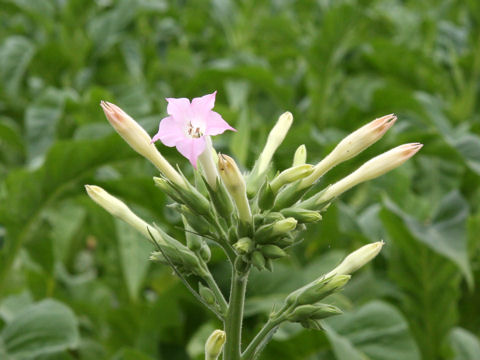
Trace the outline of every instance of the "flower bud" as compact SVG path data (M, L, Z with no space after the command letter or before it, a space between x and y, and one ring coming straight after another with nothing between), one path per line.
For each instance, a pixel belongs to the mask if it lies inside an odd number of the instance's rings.
M157 242L164 242L159 232L154 228L150 226L143 220L133 213L127 205L117 198L111 195L101 187L93 185L85 185L85 188L90 198L107 211L114 216L124 221L141 233L152 242L152 235Z
M181 186L184 186L184 180L165 158L160 153L152 142L151 138L145 130L133 119L119 107L111 103L102 100L100 104L109 122L119 135L138 153L146 158L164 175L171 181Z
M423 146L423 144L417 143L409 143L397 147L378 156L373 158L362 165L358 169L341 180L333 184L329 187L318 201L319 202L325 202L343 193L358 184L378 177L398 167L418 152Z
M210 136L205 136L206 144L206 148L198 158L201 165L206 178L207 182L214 191L217 185L218 173L216 164L216 160L217 156L212 144Z
M318 179L332 168L340 163L350 159L354 157L379 140L393 125L396 122L397 118L393 113L374 120L355 131L342 140L334 149L331 153L315 166L313 173L303 181L301 187L307 187L314 183Z
M264 245L260 247L260 251L266 258L271 259L276 259L281 258L287 256L287 253L279 247L275 245L271 244L267 244L269 245Z
M206 287L201 283L199 283L199 293L202 298L207 304L211 305L215 304L216 300L215 301L215 296L210 288Z
M294 305L296 306L309 304L313 304L321 300L327 296L339 290L350 280L351 276L349 275L334 275L329 277L326 275L316 280L293 292L284 300L287 305Z
M319 221L323 218L322 217L318 211L308 210L307 209L292 207L294 208L288 208L281 210L282 214L287 217L291 217L295 218L298 222L303 223L311 223Z
M292 313L287 316L287 320L291 322L302 322L309 319L318 320L329 317L329 316L338 315L344 313L337 307L332 305L326 304L319 304L313 305L309 304L307 305L302 305L297 307Z
M266 264L265 258L262 253L258 251L254 251L252 254L251 259L252 265L256 267L257 269L261 271L261 270L265 269L265 262Z
M262 182L263 177L268 168L274 153L283 141L293 121L293 115L289 112L284 112L279 118L277 122L270 132L268 136L266 144L253 169L248 179L248 194L251 195L255 194Z
M270 183L270 185L274 193L275 193L284 185L306 177L311 174L314 170L313 166L309 164L302 164L285 170L275 177Z
M220 175L228 191L234 200L238 211L240 220L246 223L251 223L252 217L250 207L246 193L246 185L243 176L232 158L223 154L219 155L218 167Z
M254 246L253 242L250 238L246 237L239 239L233 246L237 252L243 255L247 254L253 251L254 250Z
M307 155L307 150L305 145L303 143L302 145L298 147L294 155L292 166L293 167L304 164L306 163Z
M226 340L226 335L224 331L220 330L215 330L209 337L206 342L205 347L205 360L217 360L222 351L224 344Z
M327 278L332 276L345 275L351 274L369 262L379 254L384 244L383 240L378 242L372 243L364 246L348 255L342 262L341 264L324 276Z
M273 225L273 234L276 235L282 234L286 233L295 229L297 224L297 220L293 217L289 217L289 218L284 219L277 222Z

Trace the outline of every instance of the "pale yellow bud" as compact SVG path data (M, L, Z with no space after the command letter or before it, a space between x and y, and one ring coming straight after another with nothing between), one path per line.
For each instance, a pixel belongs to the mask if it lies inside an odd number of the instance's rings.
M221 153L218 158L218 167L219 173L228 191L234 200L237 207L240 219L245 222L250 223L252 220L252 216L246 192L246 186L244 178L234 160L230 157Z
M85 188L90 198L107 211L114 216L124 221L141 233L148 239L151 241L151 236L153 236L156 241L162 243L163 241L159 232L154 228L149 225L143 220L131 211L131 209L123 202L110 194L101 187L93 185L85 185Z
M373 158L365 163L355 171L339 181L328 187L317 201L317 203L325 202L343 193L358 184L378 177L398 167L418 152L423 146L423 144L417 143L409 143L397 147L378 156Z
M226 340L226 335L224 331L220 330L215 330L209 337L206 342L205 347L205 360L217 360L222 351L224 344Z
M350 254L344 259L340 265L324 276L324 278L328 278L332 276L339 275L347 275L351 274L369 262L379 254L384 244L383 240L378 242L372 243L364 246Z
M270 132L265 146L258 160L258 174L262 174L265 170L266 171L275 152L280 145L283 141L286 135L292 124L293 120L293 115L289 112L284 112L279 118L277 122Z
M301 187L304 188L312 184L323 175L335 166L357 155L376 142L393 126L397 119L397 118L393 113L374 120L355 131L343 139L334 149L331 153L315 166L313 173L301 183Z
M272 191L275 193L284 185L295 181L305 177L311 174L314 170L312 165L308 164L302 164L285 170L273 179L270 184Z
M307 150L305 145L303 143L302 145L298 147L294 155L293 164L292 162L292 167L304 164L306 163L307 155Z
M138 123L119 107L114 104L102 100L100 104L109 122L116 131L130 146L130 147L150 161L155 167L171 181L183 187L185 186L184 181L180 175L162 155L151 141L151 138L148 134Z

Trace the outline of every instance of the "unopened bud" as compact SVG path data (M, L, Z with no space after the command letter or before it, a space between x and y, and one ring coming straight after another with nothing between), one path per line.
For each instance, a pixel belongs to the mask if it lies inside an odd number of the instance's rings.
M258 270L262 270L265 269L265 262L266 264L265 258L262 253L258 251L254 251L252 254L251 259L252 265L256 267Z
M354 272L369 262L378 255L384 244L383 240L378 242L372 243L364 246L348 255L342 262L341 264L324 276L327 278L331 276L338 275L346 275L350 274Z
M308 304L314 304L327 296L341 289L350 280L351 276L349 275L335 275L328 278L327 276L323 276L317 280L316 280L293 292L287 297L285 301L287 305L294 305L296 306Z
M262 182L263 177L268 168L272 158L277 149L283 141L293 121L293 115L289 112L284 112L279 118L277 122L270 132L268 136L266 144L255 165L248 179L248 194L251 195L255 194Z
M251 223L252 219L251 211L246 193L246 186L244 178L234 160L230 157L221 153L219 156L218 167L220 175L228 191L234 200L238 211L240 220L246 223Z
M285 170L273 179L270 184L273 191L275 193L284 185L306 177L311 174L314 170L313 166L309 164L301 164L303 165L298 165Z
M151 140L151 138L148 134L138 123L119 107L114 104L102 100L100 104L109 122L119 135L138 153L146 158L163 174L171 181L181 186L184 186L184 180L179 174L171 165L160 153Z
M218 173L216 164L216 160L217 156L212 144L210 136L205 136L206 143L206 147L204 151L200 155L198 159L200 163L205 174L205 178L212 189L215 190L217 185Z
M233 246L237 252L238 252L243 255L251 252L254 250L254 246L253 242L250 238L246 237L239 239Z
M292 167L304 164L306 163L307 155L307 150L305 145L303 143L302 145L298 147L294 155L293 164L292 162Z
M306 187L311 185L319 178L335 166L354 157L376 142L385 134L387 130L391 128L397 119L397 118L393 113L374 120L362 127L358 129L343 139L334 149L331 153L315 166L314 172L302 182L301 188Z
M358 184L378 177L398 167L418 152L423 146L421 143L411 143L402 145L369 160L352 173L341 180L331 185L325 192L319 200L319 202L325 202L343 193Z
M199 293L202 298L207 304L212 305L216 303L215 297L212 291L212 290L207 287L206 287L201 283L199 283Z
M288 314L287 320L291 322L302 322L309 319L318 320L326 318L331 316L336 315L342 314L342 311L337 307L332 305L326 304L319 304L313 305L310 304L298 306L289 316Z
M284 219L277 222L273 225L273 234L276 235L282 234L286 233L295 229L297 224L297 220L293 217L289 217L289 218Z
M260 250L263 255L267 258L272 259L276 259L281 258L287 256L287 253L279 247L275 245L271 244L267 244L269 245L265 245L261 246Z
M309 210L300 208L293 207L295 208L288 208L281 210L282 214L287 217L291 217L295 218L298 222L303 223L311 223L319 221L323 218L322 217L318 211Z
M148 239L153 242L152 237L159 243L163 242L161 235L156 229L150 226L143 220L135 214L131 210L125 203L110 194L101 187L93 185L85 185L85 188L90 198L107 211L114 216L124 221L141 233Z
M226 335L224 331L220 330L215 330L209 337L206 342L205 347L205 360L217 360L222 351L224 344L226 340Z

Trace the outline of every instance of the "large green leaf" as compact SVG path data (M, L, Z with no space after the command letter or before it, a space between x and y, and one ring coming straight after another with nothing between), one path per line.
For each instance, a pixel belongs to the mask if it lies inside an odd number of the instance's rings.
M130 297L134 300L137 300L138 292L146 274L150 262L148 259L151 252L153 250L151 245L144 236L140 234L130 226L120 220L116 220L116 228L118 236L118 246L123 273Z
M413 338L409 331L408 324L398 310L386 303L378 301L373 301L351 312L327 320L325 326L326 334L331 344L336 360L361 360L365 359L378 360L389 360L406 359L413 360L420 359L420 354Z
M38 303L27 307L12 320L3 330L0 335L5 345L6 352L15 359L24 360L35 358L40 355L57 352L77 347L79 339L78 323L74 313L67 306L57 301L48 299Z
M385 204L388 210L400 217L414 237L419 241L430 247L431 249L454 262L463 273L469 284L473 285L473 276L471 271L467 248L466 224L469 213L468 203L466 201L458 191L453 191L445 196L433 214L430 222L426 223L422 223L404 212L392 202L386 199Z
M3 85L8 93L13 96L17 93L23 76L35 52L35 46L32 41L22 36L14 35L7 38L0 47L0 78L2 81Z
M450 333L449 338L452 347L455 353L454 360L473 360L478 359L480 352L480 342L479 338L470 332L462 328L457 327L452 329Z

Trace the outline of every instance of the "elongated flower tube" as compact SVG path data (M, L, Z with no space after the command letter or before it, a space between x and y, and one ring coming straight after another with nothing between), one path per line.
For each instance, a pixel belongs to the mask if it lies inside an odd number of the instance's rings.
M409 143L397 147L378 156L373 158L365 163L352 173L327 188L316 201L317 204L326 202L348 190L358 184L378 177L398 167L418 152L423 146L423 144L417 143Z
M125 203L110 194L101 187L93 185L85 185L85 188L90 198L112 215L124 221L130 225L145 236L148 240L152 241L151 236L153 236L158 243L165 243L158 231L153 227L149 225L143 220L135 214L132 211Z
M310 186L318 179L332 168L341 163L354 157L376 142L393 126L397 119L397 118L393 113L374 120L355 131L346 137L335 147L333 151L326 156L322 161L315 165L313 173L302 181L300 188L304 188Z
M327 278L338 275L349 275L356 271L363 266L369 262L378 255L384 244L383 240L378 242L372 243L364 246L348 255L337 267L323 277Z
M293 122L293 115L289 112L284 112L279 118L277 122L270 132L268 136L266 144L255 165L248 179L248 193L251 195L255 193L258 189L263 175L266 171L274 154L286 136Z
M304 164L306 163L307 155L307 150L305 145L303 144L300 146L299 146L295 152L293 161L292 166L293 167Z
M313 166L309 164L304 164L292 167L283 171L271 181L270 185L273 192L275 193L284 185L295 181L302 178L306 177L314 171Z
M226 340L226 333L221 330L215 330L209 337L206 342L205 347L205 360L217 360L223 348L223 346Z
M228 191L234 200L235 203L238 210L240 220L246 223L251 223L252 217L250 207L246 193L246 186L244 178L234 160L230 157L220 153L218 161L218 167L220 175Z

